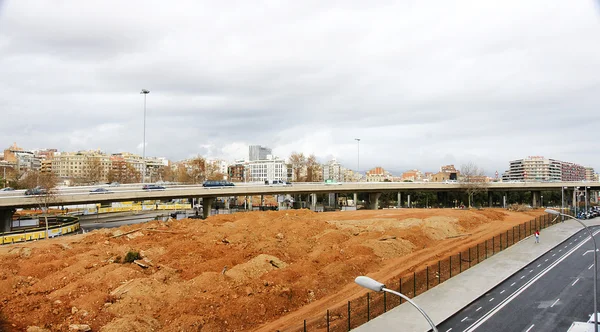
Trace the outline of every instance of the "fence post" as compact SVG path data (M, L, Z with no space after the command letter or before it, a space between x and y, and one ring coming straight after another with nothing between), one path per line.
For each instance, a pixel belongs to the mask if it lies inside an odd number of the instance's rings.
M459 273L463 272L462 271L462 252L459 252Z
M513 246L515 242L515 237L514 226L512 229L512 239L513 237L512 242Z
M348 327L348 331L352 330L351 329L351 306L350 301L348 301L347 306L347 311L348 317L347 321Z
M384 313L387 312L387 298L386 296L387 292L383 292L384 300Z
M499 237L500 239L500 252L502 249L502 235L501 233Z
M471 266L471 262L472 258L471 251L471 247L469 247L469 252L468 265L470 269Z
M302 325L304 325L303 329L305 329L302 331L306 332L307 331L306 328L306 320L304 320L304 324Z
M399 293L402 293L402 277L400 277L399 289ZM402 304L402 297L400 297L400 304Z
M416 287L416 272L413 272L413 298L417 296Z
M452 276L452 254L449 258L449 278L453 277Z
M506 242L505 240L506 244L506 248L508 248L509 244L509 232L507 229L506 236Z
M492 239L492 255L496 254L495 253L495 235Z
M426 269L426 290L429 290L429 266L427 266Z
M327 319L327 332L330 332L330 317L329 310L328 308L326 317Z
M441 282L441 261L438 260L438 286Z
M476 249L477 257L477 263L481 262L480 261L479 254L479 244L477 244L477 251ZM486 242L487 244L487 239Z
M370 321L370 293L367 293L367 321ZM385 292L384 293L385 295Z

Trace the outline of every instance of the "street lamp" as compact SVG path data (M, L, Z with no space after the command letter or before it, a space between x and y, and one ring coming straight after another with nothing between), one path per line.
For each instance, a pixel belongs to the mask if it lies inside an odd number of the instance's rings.
M404 295L391 289L385 288L385 285L371 278L364 276L359 276L355 279L355 283L365 288L372 290L376 292L388 292L396 295L404 299L416 308L424 317L428 322L432 328L433 332L438 332L437 328L429 316L425 312L422 308L421 308L414 302L410 299Z
M359 173L360 166L359 160L360 162L360 138L355 138L355 139L357 142L357 173Z
M145 157L146 127L146 97L150 92L149 90L143 89L142 89L140 93L144 95L144 108L143 129L143 158L142 162L143 162L142 183L145 183L146 168L145 161Z
M585 211L587 214L588 210L588 198L587 189L591 188L588 186L586 186L585 189Z
M597 299L597 245L595 239L591 230L579 219L566 214L561 213L555 210L550 209L546 209L545 212L551 214L556 215L560 215L574 220L581 224L588 232L591 238L594 245L594 256L593 254L594 262L594 285L593 289L594 301L594 319L595 331L598 331L598 322Z
M541 195L540 198L541 196L541 207L543 208L544 207L543 202L543 197L545 196Z

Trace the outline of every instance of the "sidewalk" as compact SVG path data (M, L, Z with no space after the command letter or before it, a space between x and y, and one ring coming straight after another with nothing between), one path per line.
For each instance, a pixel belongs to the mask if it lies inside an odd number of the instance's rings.
M446 281L413 299L430 317L436 325L448 318L542 255L562 242L583 229L581 225L570 219L540 231L540 243L536 244L531 236L491 257L462 273ZM352 330L363 332L372 332L398 330L416 332L428 331L432 329L423 316L409 303L405 303L384 314ZM595 226L600 225L600 217L584 222L589 226Z

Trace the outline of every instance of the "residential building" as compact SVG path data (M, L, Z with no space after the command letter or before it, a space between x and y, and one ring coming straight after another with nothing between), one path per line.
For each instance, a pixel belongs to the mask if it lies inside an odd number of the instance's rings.
M259 145L250 145L249 148L249 161L264 160L266 160L269 155L272 155L272 151L270 148L261 146Z
M333 159L323 165L323 177L322 175L324 181L328 180L332 180L338 182L345 182L346 178L345 169L336 159Z
M223 175L225 180L226 179L228 178L228 168L229 164L226 161L218 159L214 159L216 160L206 160L207 166L207 172L214 173L218 173Z
M455 165L445 165L440 168L440 172L431 175L431 182L457 181L460 175L460 171L457 170L454 166Z
M509 161L509 168L502 176L502 181L580 181L586 179L586 168L580 165L572 163L544 157L542 156L530 156L526 158ZM593 174L593 168L590 175Z
M416 169L412 169L414 170L405 171L407 172L402 173L401 177L402 181L410 181L415 182L424 180L423 179L423 173L420 171Z
M39 158L31 151L27 151L19 147L18 147L15 142L12 146L4 150L4 160L9 163L12 164L16 171L20 173L25 172L31 170L40 170L41 166L41 162Z
M384 182L385 180L389 180L390 182L391 175L390 173L386 171L381 167L376 167L366 172L366 174L365 178L367 182Z
M86 182L106 182L108 174L111 168L111 158L100 150L91 150L89 151L67 152L58 152L54 153L49 166L47 162L43 163L46 171L49 169L61 179L71 179Z
M271 156L270 158L265 160L258 160L248 161L246 164L247 169L246 178L246 182L258 182L263 183L266 181L272 181L276 180L287 181L288 177L287 165L284 160Z
M246 167L245 163L242 159L241 161L237 161L233 164L228 166L226 175L227 174L229 181L234 182L246 182Z
M592 167L585 167L585 180L588 181L594 181L595 175L594 168Z

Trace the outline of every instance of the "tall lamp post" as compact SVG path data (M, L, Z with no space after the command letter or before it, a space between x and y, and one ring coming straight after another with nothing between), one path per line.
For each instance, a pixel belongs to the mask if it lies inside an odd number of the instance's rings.
M142 183L145 183L146 169L145 153L145 149L146 143L145 145L146 139L146 97L150 92L150 91L146 89L142 89L140 93L144 95L144 108L143 129L143 158L142 162L143 166L142 177Z
M544 207L543 202L543 197L545 196L541 195L540 196L541 200L541 204L540 204L542 208Z
M409 298L402 294L396 291L386 288L385 289L385 285L371 278L364 276L359 276L355 279L355 283L365 288L372 290L376 292L388 292L396 295L404 299L416 308L424 317L428 322L432 328L433 332L438 332L437 328L429 316L425 312L425 311Z
M561 215L565 217L570 218L576 221L582 225L588 232L590 236L594 246L594 253L593 257L594 261L594 285L593 289L594 311L594 319L595 331L598 331L598 321L597 298L597 245L591 229L589 228L579 219L566 214L561 213L555 210L550 209L546 209L545 212L550 214L557 215Z
M357 142L357 173L359 173L360 165L359 160L360 162L360 138L355 138L355 139Z

